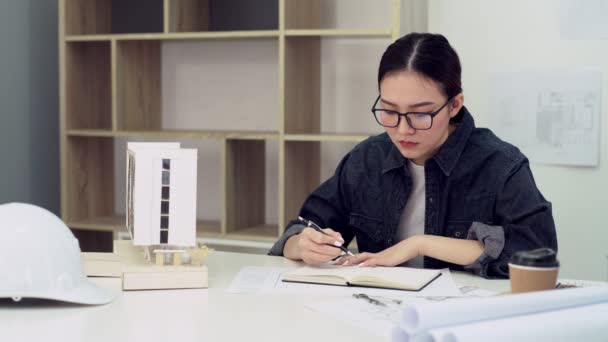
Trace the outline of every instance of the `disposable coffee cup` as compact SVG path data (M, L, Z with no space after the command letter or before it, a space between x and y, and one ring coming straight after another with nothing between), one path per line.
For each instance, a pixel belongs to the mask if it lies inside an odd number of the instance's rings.
M559 263L556 257L556 252L550 248L541 248L533 250L517 252L513 254L508 264L510 277L511 293L520 293L536 291L549 290L555 288L559 270Z

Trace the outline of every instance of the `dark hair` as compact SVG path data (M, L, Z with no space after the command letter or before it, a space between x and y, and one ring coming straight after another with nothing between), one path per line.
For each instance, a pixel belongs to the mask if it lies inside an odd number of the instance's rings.
M438 83L441 87L444 93L449 99L462 92L461 83L461 66L459 58L456 52L449 43L447 39L441 34L423 33L410 33L400 38L391 44L386 50L382 56L380 63L378 74L378 88L386 75L393 72L407 70L416 72ZM451 120L454 121L460 121L459 115Z

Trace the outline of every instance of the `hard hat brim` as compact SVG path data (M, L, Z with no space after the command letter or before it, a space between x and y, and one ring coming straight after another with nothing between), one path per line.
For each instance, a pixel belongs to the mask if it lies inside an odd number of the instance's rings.
M0 293L0 298L28 298L45 299L85 305L100 305L109 303L114 299L115 295L113 291L100 287L87 280L81 282L70 291L60 291L39 293L35 292L9 293Z

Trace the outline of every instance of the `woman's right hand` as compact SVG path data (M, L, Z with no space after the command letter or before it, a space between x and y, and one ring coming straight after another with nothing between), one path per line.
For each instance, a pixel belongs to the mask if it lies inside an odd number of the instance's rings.
M342 252L338 247L342 245L344 241L340 233L336 232L329 228L323 229L327 235L321 233L308 226L299 234L293 236L288 239L284 247L284 256L291 259L297 260L301 260L310 265L317 266L330 261L340 256Z

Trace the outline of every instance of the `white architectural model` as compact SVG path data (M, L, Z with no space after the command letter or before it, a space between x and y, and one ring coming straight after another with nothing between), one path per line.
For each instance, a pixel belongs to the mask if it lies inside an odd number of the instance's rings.
M196 200L197 178L197 149L181 149L179 143L127 143L127 193L126 224L134 245L153 248L156 255L157 264L164 263L164 253L173 253L175 265L180 263L180 253L185 251L184 247L196 247Z

